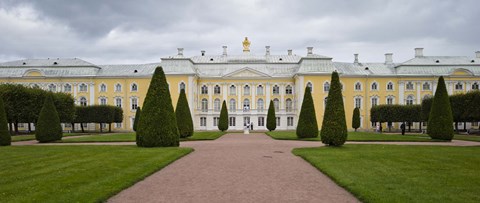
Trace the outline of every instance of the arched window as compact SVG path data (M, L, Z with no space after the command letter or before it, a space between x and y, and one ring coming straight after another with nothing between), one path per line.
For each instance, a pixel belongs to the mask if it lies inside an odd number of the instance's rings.
M182 90L186 90L186 86L184 82L181 82L179 85L179 89Z
M138 98L134 97L132 98L131 99L131 108L132 110L136 110L138 107Z
M393 105L394 101L394 97L392 96L388 96L387 99L386 104L389 105Z
M114 104L118 107L122 107L122 99L119 97L118 96L115 100L115 101L116 104Z
M372 97L371 99L371 103L372 107L379 105L378 104L378 97Z
M87 106L87 99L85 97L81 97L80 100L80 106Z
M408 82L406 85L406 89L409 90L413 90L414 88L414 84L412 82Z
M64 87L64 92L71 92L71 90L72 86L69 84L65 84Z
M131 86L131 91L134 92L138 91L138 85L135 83L134 82Z
M361 108L362 104L362 98L360 97L355 97L355 108Z
M214 94L218 94L216 95L221 94L221 87L219 85L215 85L214 90Z
M257 93L256 91L257 95L263 95L264 94L263 91L263 86L262 85L258 85L257 88Z
M430 90L430 83L426 82L423 84L423 90Z
M460 82L459 82L455 84L455 89L458 90L463 90L463 84Z
M218 112L219 110L220 112L221 105L220 98L219 100L218 98L214 100L214 111Z
M56 85L54 84L50 84L48 87L49 91L54 92L56 92Z
M244 91L243 89L244 92L244 95L250 95L250 86L249 85L245 85L244 87Z
M201 88L201 94L208 94L208 87L205 85L204 84Z
M479 84L476 82L472 84L472 90L479 90Z
M100 92L106 92L107 86L105 84L101 84L100 87Z
M313 91L313 84L310 82L308 82L306 86L310 88L310 91Z
M293 93L293 89L291 85L287 85L285 89L285 93L288 95L294 94Z
M292 112L293 110L293 104L291 99L289 98L287 99L286 100L286 112Z
M280 103L279 105L279 100L276 98L273 100L275 111L278 112L280 107L279 108Z
M325 82L324 85L324 91L327 92L329 91L330 87L330 83L329 82Z
M393 90L394 88L394 86L392 82L389 82L387 85L387 90Z
M378 90L378 86L377 82L373 82L371 86L371 90Z
M409 95L406 100L406 105L413 105L414 103L414 97L411 95Z
M231 85L229 89L230 93L230 95L236 95L236 89L235 85Z
M101 97L100 100L100 105L106 105L107 103L107 99L105 97Z
M121 92L122 90L122 85L120 84L116 84L115 87L115 92Z
M229 110L233 112L236 110L236 103L235 99L231 99L229 102Z
M83 83L79 86L79 91L82 92L86 92L87 90L87 85Z
M264 100L262 99L258 99L257 102L257 108L259 112L263 112L264 108Z
M249 99L244 99L243 104L243 110L244 112L248 112L250 109L250 103Z
M355 90L361 90L362 88L361 87L361 83L359 82L358 81L355 85Z
M204 112L208 112L208 100L204 98L203 100L202 98L201 108L203 113Z
M273 88L273 94L279 94L280 93L280 89L278 85L274 85Z

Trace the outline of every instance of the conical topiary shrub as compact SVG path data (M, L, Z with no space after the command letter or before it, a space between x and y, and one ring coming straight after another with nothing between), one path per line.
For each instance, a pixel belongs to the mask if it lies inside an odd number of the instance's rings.
M340 146L344 144L347 138L347 128L343 101L341 84L339 80L339 76L337 72L332 72L331 86L328 95L327 102L322 125L321 133L321 139L324 144L331 146Z
M142 114L138 122L137 137L137 146L144 147L162 147L179 146L179 132L177 126L176 117L174 111L168 86L165 75L161 67L157 67L152 77L146 97L143 104Z
M135 117L133 125L133 130L136 131L137 131L138 125L138 121L141 115L141 107L139 107L141 106L137 107L135 115Z
M218 129L223 132L224 131L228 130L229 125L228 124L228 113L225 100L224 100L222 104L220 115L218 126Z
M57 111L53 101L53 94L48 94L45 99L44 103L39 115L36 126L35 134L36 140L42 143L60 140L62 139L62 133L63 135L62 129Z
M453 138L453 120L452 111L448 94L445 84L443 76L441 76L438 81L438 84L431 107L429 117L427 131L428 135L433 139L450 140Z
M175 112L177 121L177 125L180 135L181 138L184 138L192 136L194 132L193 122L191 114L186 96L185 91L183 88L180 93L179 99L178 99L176 108Z
M360 111L358 107L354 108L352 120L352 128L354 128L356 132L357 130L360 126Z
M311 93L310 87L307 86L305 89L305 93L302 104L297 127L296 132L296 134L298 138L309 138L318 137L318 126L316 118L315 109L313 99Z
M271 99L269 106L267 116L267 129L270 131L272 131L276 129L276 120L275 109L273 101Z
M11 136L9 132L8 126L6 113L3 100L4 99L0 98L0 146L7 146L11 145Z

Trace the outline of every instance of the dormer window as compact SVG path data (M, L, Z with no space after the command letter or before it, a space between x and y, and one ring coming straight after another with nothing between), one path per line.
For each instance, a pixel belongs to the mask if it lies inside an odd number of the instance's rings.
M439 63L441 61L437 60L436 59L436 63Z
M52 64L56 65L59 63L55 62Z

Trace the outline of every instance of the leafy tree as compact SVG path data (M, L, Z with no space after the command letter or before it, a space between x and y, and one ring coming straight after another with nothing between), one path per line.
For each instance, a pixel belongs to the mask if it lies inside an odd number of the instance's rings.
M341 85L339 80L339 76L337 72L332 72L331 85L328 95L328 99L325 110L321 132L321 139L324 144L331 146L340 146L344 144L347 138L347 127L346 122L345 115Z
M139 141L137 141L137 145L141 147L162 147L179 146L179 132L177 126L176 118L171 99L171 97L165 75L163 70L161 67L157 67L151 81L143 106L142 116L140 118L138 125L137 133Z
M137 107L134 120L133 126L133 130L136 131L138 127L138 121L141 115L141 108L139 107Z
M43 106L40 113L36 126L36 130L35 135L36 139L40 142L49 142L63 139L62 138L62 128L60 124L60 120L56 109L53 102L53 95L49 94L46 98Z
M175 113L176 115L177 126L180 134L180 138L184 138L192 136L194 131L193 122L191 114L186 96L185 91L183 88L180 93L179 99L178 99Z
M4 105L3 99L0 96L0 146L7 146L11 145L11 136L8 129L7 119L5 110Z
M270 131L272 131L276 129L276 119L274 103L271 99L270 102L267 115L267 129Z
M360 111L358 107L354 108L352 120L352 128L354 128L356 132L357 130L360 126Z
M296 134L298 138L309 138L318 137L318 126L315 113L315 109L313 99L311 93L310 87L306 87L305 89L305 93L302 104L301 111L299 117L298 126L297 124Z
M451 140L453 137L453 129L452 127L453 119L451 106L444 80L443 76L441 76L438 81L438 85L435 94L430 113L429 117L428 126L427 132L432 139Z
M123 121L123 109L120 107L115 106L113 107L114 113L114 118L113 122L116 123L122 123ZM111 132L111 122L109 125L109 132Z
M220 111L220 116L219 120L218 129L223 132L227 130L228 130L229 125L228 124L228 113L225 100L224 100L222 104L221 113Z

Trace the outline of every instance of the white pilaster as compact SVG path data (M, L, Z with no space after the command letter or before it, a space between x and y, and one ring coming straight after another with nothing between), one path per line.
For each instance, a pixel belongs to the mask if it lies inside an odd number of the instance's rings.
M451 81L447 82L446 82L448 86L447 85L448 89L448 94L451 95L453 94L453 89L454 87L453 82L449 82Z
M265 104L265 106L266 104L265 109L268 109L270 103L271 97L270 83L267 82L265 86L266 99Z
M214 85L210 83L208 85L207 83L208 91L208 109L212 109L213 107L213 99L212 97L214 93ZM208 124L208 121L207 122Z
M228 86L225 82L223 85L223 89L222 87L223 91L222 92L223 96L223 100L226 101L227 105L228 103L227 99L228 91ZM222 102L223 104L223 101Z
M94 83L90 83L90 89L89 87L90 95L90 100L89 104L92 105L96 104L95 103L94 92L95 94L95 87Z
M421 88L420 90L421 86L421 82L418 82L416 83L417 87L416 92L417 90L417 97L416 95L417 99L417 103L415 104L421 104L421 92L420 94Z
M255 95L256 85L257 85L256 83L252 83L250 90L251 98L251 105L250 103L251 109L255 109L257 108L256 106Z
M399 104L403 105L404 103L405 105L405 100L404 96L405 90L405 84L402 80L400 83L399 81L399 89L398 87L399 95Z
M466 82L465 84L465 88L467 92L471 90L471 83L470 82Z
M243 101L241 99L242 88L243 88L242 84L238 83L237 86L237 99L238 97L237 105L237 109L243 109ZM243 125L243 120L242 122L242 127Z
M283 109L285 108L285 100L284 102L285 98L284 100L285 94L285 84L283 83L281 84L280 85L280 97L281 95L280 102L280 107L278 108Z
M435 95L435 94L437 87L437 82L435 81L432 82L432 86L433 90L432 88L433 95L431 96Z
M193 76L189 76L188 79L187 88L186 88L188 96L188 100L190 112L192 116L192 118L195 122L194 113L194 92L194 78ZM142 107L143 109L143 106Z
M304 95L304 91L306 84L304 82L304 76L298 76L299 78L299 84L295 85L298 87L297 95L297 107L298 111L296 112L300 112L301 106L301 104L303 100Z

